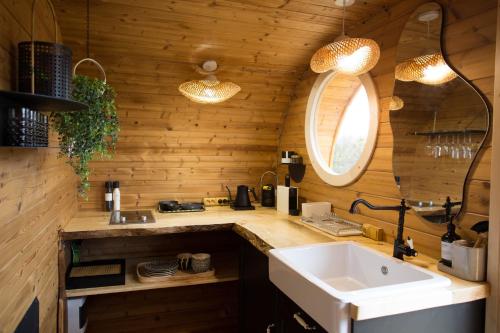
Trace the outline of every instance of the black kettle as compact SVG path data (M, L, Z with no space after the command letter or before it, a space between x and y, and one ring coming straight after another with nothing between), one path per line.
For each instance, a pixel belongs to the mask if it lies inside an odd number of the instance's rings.
M236 198L235 200L234 205L240 207L246 207L251 206L251 203L249 195L249 190L248 186L244 185L239 185L237 187L237 191Z
M254 196L255 200L257 200L256 194L255 193L255 189L253 188L249 190L248 186L244 185L238 185L237 188L237 192L236 197L231 206L233 209L240 210L251 209L255 209L255 207L251 205L250 197L249 196L249 191L250 193L251 191Z

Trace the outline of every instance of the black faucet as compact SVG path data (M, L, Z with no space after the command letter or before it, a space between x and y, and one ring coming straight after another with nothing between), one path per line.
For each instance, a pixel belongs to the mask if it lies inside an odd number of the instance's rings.
M404 220L405 214L407 210L412 209L406 205L406 203L404 199L401 200L401 204L397 206L375 206L363 199L358 199L353 201L351 207L349 211L352 215L356 213L356 208L359 204L363 204L370 209L375 210L393 210L399 212L398 228L397 236L394 242L393 257L403 260L404 255L409 256L417 256L418 252L413 248L413 242L408 236L408 244L410 245L405 245L403 238Z
M445 218L444 216L445 221L443 222L447 223L451 223L452 225L453 221L452 208L455 206L461 205L463 203L461 202L452 202L450 196L447 196L445 204L442 205L443 208L445 208Z

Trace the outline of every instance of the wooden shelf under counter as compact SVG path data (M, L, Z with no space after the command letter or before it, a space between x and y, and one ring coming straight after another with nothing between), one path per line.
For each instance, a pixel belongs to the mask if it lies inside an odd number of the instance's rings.
M177 280L153 283L140 283L136 274L136 265L141 262L149 261L152 258L130 258L126 260L126 264L125 285L120 285L79 289L67 289L65 292L67 298L85 296L138 291L178 287L194 285L218 283L231 281L235 281L239 279L238 270L238 258L236 254L222 253L212 254L213 266L215 270L215 276L198 276L194 275L181 280Z

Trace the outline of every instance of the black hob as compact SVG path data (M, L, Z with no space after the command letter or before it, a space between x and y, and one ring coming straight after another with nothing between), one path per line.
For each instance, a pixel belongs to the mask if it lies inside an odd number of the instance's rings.
M179 203L178 201L170 200L160 201L158 205L158 211L161 213L172 213L195 212L201 212L205 211L205 207L204 207L203 203L195 202L191 202Z

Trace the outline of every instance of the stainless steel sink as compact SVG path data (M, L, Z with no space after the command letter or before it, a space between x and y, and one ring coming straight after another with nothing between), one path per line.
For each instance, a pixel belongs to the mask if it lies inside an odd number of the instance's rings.
M150 210L136 210L132 211L112 211L110 218L110 225L127 224L135 224L156 223L155 219Z

